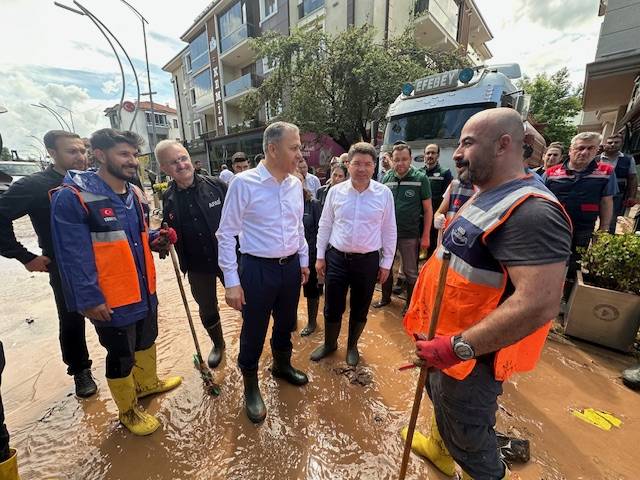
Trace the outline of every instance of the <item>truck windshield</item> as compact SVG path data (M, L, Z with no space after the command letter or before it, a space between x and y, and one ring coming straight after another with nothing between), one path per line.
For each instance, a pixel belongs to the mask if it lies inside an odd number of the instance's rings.
M0 163L0 171L1 171L12 176L27 176L34 173L41 171L41 168L36 164L31 163L17 164L16 163L12 164Z
M384 143L390 145L398 141L415 141L437 139L458 139L462 128L467 120L476 113L486 109L496 107L495 103L477 104L419 111L392 117L386 127Z

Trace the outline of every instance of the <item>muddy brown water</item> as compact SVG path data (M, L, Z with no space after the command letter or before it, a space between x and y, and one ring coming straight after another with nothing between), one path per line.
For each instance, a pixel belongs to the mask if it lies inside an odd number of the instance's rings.
M309 354L322 340L322 329L306 339L294 334L294 363L309 373L310 384L298 389L271 378L268 368L272 359L267 345L262 356L259 376L269 416L260 427L249 423L242 406L242 380L236 365L241 320L239 314L221 303L221 311L227 346L226 358L213 375L223 388L220 397L207 397L191 360L194 350L170 261L157 261L160 306L158 350L160 374L182 374L185 382L175 391L142 401L144 406L161 420L163 427L150 437L136 438L117 423L116 411L104 378L104 352L91 325L87 324L87 336L99 393L84 401L73 396L73 384L61 360L57 338L57 317L46 275L27 273L19 263L0 258L0 339L4 342L7 364L2 380L2 393L13 446L18 449L22 479L312 479L397 479L403 444L397 432L408 422L418 371L398 372L397 367L412 359L412 341L402 332L399 299L383 311L372 310L361 343L361 366L373 376L369 386L352 385L347 377L333 371L345 366L345 328L340 338L340 349L331 359L316 364L308 360ZM632 357L554 336L548 343L537 371L517 377L503 389L497 427L504 432L531 440L532 459L526 466L513 465L522 480L581 479L631 480L640 478L640 396L621 385L619 371L633 363ZM622 428L604 432L571 416L570 409L591 407L611 412L622 420ZM407 479L444 479L429 464L412 454ZM28 220L16 222L17 233L27 246L37 248ZM417 427L426 428L431 407L425 398ZM196 328L205 353L211 346L199 322ZM305 324L306 305L302 298L299 310L299 328ZM198 311L191 299L192 312Z

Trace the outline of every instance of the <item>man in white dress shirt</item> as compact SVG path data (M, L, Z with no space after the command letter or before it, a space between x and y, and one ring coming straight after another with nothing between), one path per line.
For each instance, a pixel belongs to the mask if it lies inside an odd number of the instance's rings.
M222 218L217 233L220 265L225 279L225 298L228 305L242 312L243 322L240 337L240 348L238 363L243 375L246 413L252 422L259 423L266 417L266 409L259 390L257 370L271 314L274 320L271 342L273 357L272 374L296 386L305 385L309 380L304 373L292 367L290 362L292 350L291 333L295 329L300 286L308 280L308 247L304 236L303 217L303 194L301 182L293 175L301 158L301 144L298 129L295 125L276 121L265 129L263 143L265 157L256 168L237 174L229 187L222 212ZM236 251L236 235L239 239L241 256L239 269Z
M394 200L389 188L371 179L375 169L376 151L370 144L362 142L351 146L348 153L348 167L350 178L330 189L326 199L319 225L317 241L317 257L316 268L319 276L325 276L325 342L311 354L311 360L318 361L336 350L342 317L346 307L347 290L351 289L348 344L346 360L349 365L354 366L360 361L357 343L367 321L367 315L376 282L385 283L392 265L397 239Z
M219 177L224 183L229 184L232 179L234 178L234 174L229 170L228 169L227 165L222 164L221 169L219 176Z
M306 160L302 159L298 164L298 171L304 179L304 184L305 188L310 191L314 198L316 198L316 194L321 185L319 178L313 174L309 173L308 165Z

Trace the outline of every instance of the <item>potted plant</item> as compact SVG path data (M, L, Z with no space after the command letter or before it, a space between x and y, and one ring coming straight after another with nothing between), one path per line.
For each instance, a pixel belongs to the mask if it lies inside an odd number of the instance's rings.
M162 209L162 201L163 195L166 190L168 187L168 182L163 182L159 183L155 183L153 186L154 196L155 203L158 208Z
M589 247L583 251L581 271L577 271L577 278L570 296L565 329L565 334L626 352L632 347L640 325L640 235L630 233L615 235L602 232L597 234Z

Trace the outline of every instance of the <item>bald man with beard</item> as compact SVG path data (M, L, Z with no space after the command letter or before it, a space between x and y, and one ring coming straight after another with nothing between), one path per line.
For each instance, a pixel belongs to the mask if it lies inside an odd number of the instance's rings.
M554 195L532 175L523 173L522 160L524 130L520 115L512 109L496 108L477 113L465 124L453 158L458 168L467 166L471 181L479 190L458 212L444 232L442 243L421 271L404 324L407 331L417 336L416 353L430 369L427 386L434 408L429 437L415 432L412 441L413 451L431 460L445 475L454 476L456 462L463 469L465 479L501 480L510 478L510 473L498 454L495 426L498 396L502 394L502 385L512 374L533 369L539 358L552 320L558 312L566 263L570 255L571 237L570 221ZM428 341L423 334L427 332L446 251L451 255L446 274L446 285L435 338ZM401 434L406 438L407 428Z

